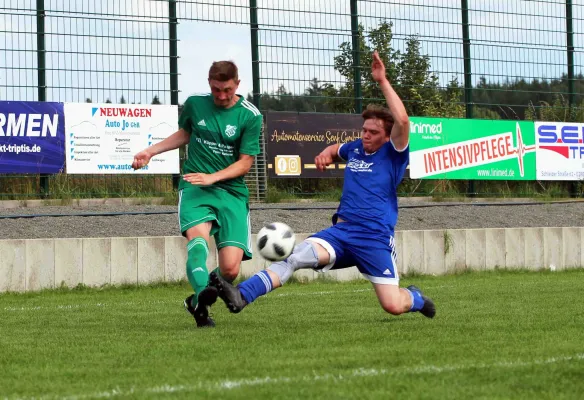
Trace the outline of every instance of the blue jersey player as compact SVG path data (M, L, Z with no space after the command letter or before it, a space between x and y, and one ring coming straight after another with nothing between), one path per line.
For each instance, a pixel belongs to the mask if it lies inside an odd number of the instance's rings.
M275 263L235 287L226 281L219 274L211 273L210 279L214 287L206 289L215 292L226 304L231 312L237 313L257 298L283 285L297 269L310 268L320 271L356 266L363 276L371 282L381 306L386 312L397 315L409 312L418 312L432 319L436 313L434 303L416 287L400 288L394 243L394 229L398 217L397 188L402 179L409 160L409 118L402 102L386 78L385 66L375 51L373 56L372 75L381 88L389 109L378 106L369 106L362 114L364 120L361 138L349 143L331 145L315 158L316 167L322 170L335 161L346 161L343 191L339 207L333 218L332 226L311 236L294 248L293 252L286 260Z

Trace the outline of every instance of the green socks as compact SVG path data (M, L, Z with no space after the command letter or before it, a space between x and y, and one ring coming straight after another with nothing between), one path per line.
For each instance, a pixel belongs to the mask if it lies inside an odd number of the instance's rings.
M192 303L192 307L196 305L199 293L208 286L209 276L206 264L208 253L208 246L206 241L201 237L197 237L188 242L187 247L187 258L186 271L188 279L195 293Z

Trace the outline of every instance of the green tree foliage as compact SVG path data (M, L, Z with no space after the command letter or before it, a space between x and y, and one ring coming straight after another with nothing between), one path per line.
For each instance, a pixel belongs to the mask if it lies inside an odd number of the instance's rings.
M421 116L464 117L465 108L462 102L463 90L457 79L453 78L445 89L439 87L438 77L432 70L430 57L422 53L421 43L417 36L411 36L406 41L405 51L401 52L393 46L392 22L383 21L377 27L366 33L364 28L361 24L358 29L359 53L360 57L359 68L361 75L361 88L364 107L369 103L385 103L381 91L372 78L371 71L372 53L377 50L386 67L388 78L404 102L410 116ZM355 86L352 42L344 42L339 46L340 54L334 58L334 68L344 79L344 83L338 87L328 83L322 83L315 77L305 91L302 95L294 95L282 86L274 93L261 95L261 108L267 110L277 110L354 113L362 110L355 110L354 90Z
M440 87L439 78L432 68L430 57L422 51L422 43L416 35L407 38L403 52L394 46L393 23L383 20L378 26L367 33L361 24L358 29L362 98L364 107L370 102L383 104L384 100L378 86L372 81L370 69L373 51L377 50L386 66L388 78L404 102L410 116L439 116L463 119L466 115L463 86L454 76L445 87ZM566 75L550 80L534 79L530 81L523 79L510 80L502 82L488 81L486 77L482 76L472 90L473 118L488 119L549 119L583 121L584 94L584 75L580 74L575 77L576 104L581 106L569 108L565 95L568 91L568 80ZM334 68L343 77L343 83L339 85L324 83L315 76L303 93L293 93L282 85L274 93L264 93L261 97L261 109L286 111L355 113L355 91L352 41L346 41L339 46L339 53L334 59Z
M327 97L328 95L327 88L331 86L330 84L322 84L317 78L313 78L310 82L304 93L297 95L287 90L284 85L280 85L276 91L271 93L263 93L260 97L261 108L265 110L282 111L313 112L330 112L334 110L329 106ZM253 97L250 93L246 99L253 103Z
M533 119L535 110L544 109L543 115L549 115L551 109L555 109L555 113L570 113L567 100L568 86L567 75L563 74L560 78L548 80L533 79L530 83L524 79L518 79L514 81L494 82L488 82L485 77L481 77L473 91L473 101L482 108L490 110L499 114L502 119ZM584 100L584 75L578 73L574 80L574 84L576 96L576 104L581 104ZM578 111L571 111L577 113L571 117L566 114L565 118L576 118ZM564 116L557 114L555 116L561 120Z

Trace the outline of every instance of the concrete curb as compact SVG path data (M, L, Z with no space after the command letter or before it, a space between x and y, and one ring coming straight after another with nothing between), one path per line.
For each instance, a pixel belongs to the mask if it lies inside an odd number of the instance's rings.
M4 209L21 208L31 208L51 206L65 206L88 207L104 205L160 205L164 203L165 198L159 197L154 197L152 198L109 198L97 199L70 199L66 200L58 199L34 200L4 200L0 201L0 210Z
M128 284L170 282L185 279L186 243L182 236L162 237L84 238L0 240L0 292L28 292L61 286L74 287L80 284L97 287L107 284ZM496 268L541 270L546 269L559 270L571 268L584 268L584 227L544 227L540 228L516 228L398 231L396 235L397 269L400 274L415 272L421 274L438 275L467 270L491 270ZM260 257L255 245L256 235L252 235L254 259L242 263L240 276L248 277L270 264ZM329 278L342 281L362 278L355 267L343 270L326 272ZM207 265L209 272L217 266L216 246L212 240ZM303 270L295 274L297 278L308 280L316 279L318 273L311 270ZM297 234L297 242L302 240L310 234Z

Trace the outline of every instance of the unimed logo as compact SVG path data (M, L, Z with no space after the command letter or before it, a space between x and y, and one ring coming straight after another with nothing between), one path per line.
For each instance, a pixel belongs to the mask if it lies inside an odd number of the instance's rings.
M436 124L422 123L416 123L410 122L410 134L442 134L442 122Z

